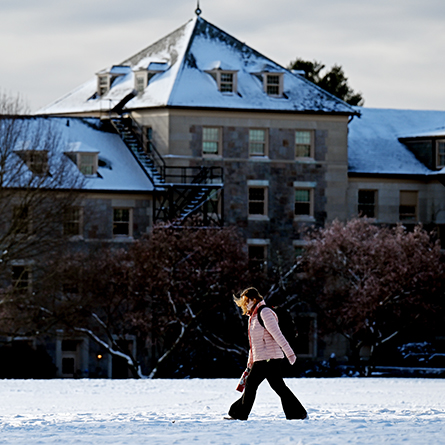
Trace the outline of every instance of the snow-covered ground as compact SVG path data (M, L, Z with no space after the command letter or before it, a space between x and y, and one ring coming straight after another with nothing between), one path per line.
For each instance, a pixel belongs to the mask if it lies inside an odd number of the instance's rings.
M247 422L222 420L229 406L240 395L235 390L237 381L232 379L210 380L67 380L34 381L30 380L0 380L0 444L61 444L130 444L247 444L343 445L348 444L445 444L445 380L435 379L350 378L329 379L287 379L288 384L308 410L310 418L304 421L286 421L277 397L265 381L260 387L252 414Z

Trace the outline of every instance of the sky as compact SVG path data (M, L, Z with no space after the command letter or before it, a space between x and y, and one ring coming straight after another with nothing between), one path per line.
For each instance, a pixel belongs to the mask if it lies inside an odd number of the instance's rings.
M362 93L366 107L383 108L445 110L445 1L439 0L314 0L200 0L202 17L283 66L297 58L321 61L328 69L337 63L342 66L352 88ZM184 24L195 15L196 0L26 0L0 0L0 91L13 96L20 95L28 104L31 111L35 111L59 98L91 78L101 69L121 62Z

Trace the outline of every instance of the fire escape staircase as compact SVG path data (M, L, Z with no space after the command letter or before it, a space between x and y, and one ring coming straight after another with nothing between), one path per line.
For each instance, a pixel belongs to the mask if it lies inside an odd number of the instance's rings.
M167 222L179 227L184 225L186 220L192 221L192 224L208 226L223 226L223 169L219 167L196 166L198 167L168 166L154 145L144 134L143 130L131 115L127 114L109 118L111 123L154 186L154 205L153 214L154 222L162 221ZM192 219L193 215L198 217Z

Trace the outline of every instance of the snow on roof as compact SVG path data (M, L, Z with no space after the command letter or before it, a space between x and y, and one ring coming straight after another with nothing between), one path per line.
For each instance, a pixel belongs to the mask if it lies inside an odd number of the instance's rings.
M445 126L442 127L420 132L413 133L410 133L406 135L401 136L401 139L428 138L429 137L437 138L440 137L445 137Z
M29 134L31 138L34 130L36 135L45 134L44 128L51 128L51 133L57 135L57 147L52 146L49 148L57 150L54 159L58 158L60 162L66 152L79 152L98 153L99 163L97 175L84 177L82 190L111 191L124 191L145 192L154 190L152 184L129 150L117 134L105 131L100 120L95 118L63 118L57 117L45 118L37 117L29 120ZM68 174L82 176L74 162L68 161ZM58 167L55 162L53 172L50 165L50 173L54 173Z
M85 84L55 102L40 110L39 114L53 114L109 110L135 88L134 71L150 68L155 65L160 72L153 77L144 91L126 104L126 109L172 106L288 111L354 114L353 108L311 83L302 76L293 73L201 18L197 16L180 28L111 69L119 68L120 77L102 97L98 97L96 79ZM220 92L214 79L207 71L215 68L236 71L238 75L238 93L229 94ZM284 96L279 98L268 96L264 91L263 85L255 75L264 72L284 73ZM131 71L124 71L125 66L131 67ZM110 72L109 69L100 72Z
M411 134L434 136L429 129L443 127L445 120L445 111L402 110L390 109L378 109L355 107L355 109L361 113L361 117L355 117L349 125L348 152L349 172L360 173L387 174L438 174L429 169L417 159L414 155L399 139Z

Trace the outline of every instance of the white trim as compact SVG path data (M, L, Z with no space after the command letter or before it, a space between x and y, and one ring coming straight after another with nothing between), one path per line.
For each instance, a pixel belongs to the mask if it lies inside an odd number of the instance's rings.
M302 189L303 188L307 189L310 188L316 188L317 184L316 182L306 181L294 181L293 183L293 187L296 188Z
M247 183L248 186L255 187L269 187L269 180L248 180Z
M256 239L247 239L247 241L246 241L248 246L266 246L270 245L270 239L260 239L254 238Z

